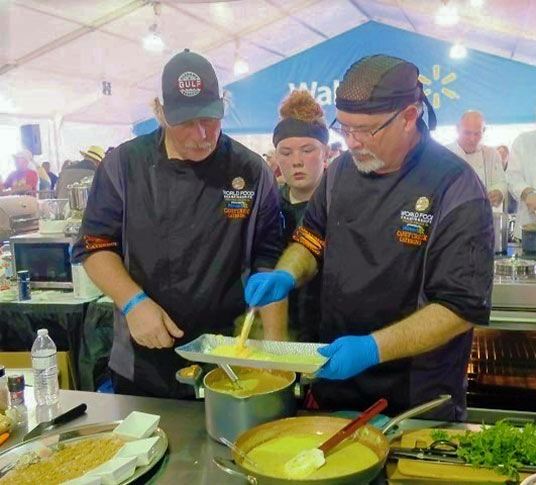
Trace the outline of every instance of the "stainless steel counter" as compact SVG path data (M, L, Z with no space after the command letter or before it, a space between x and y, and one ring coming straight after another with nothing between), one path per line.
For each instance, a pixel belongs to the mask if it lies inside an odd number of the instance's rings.
M86 403L88 407L86 415L66 425L62 429L86 424L99 423L123 419L133 410L161 415L160 427L167 433L169 441L168 453L144 483L157 484L212 485L244 485L244 480L231 477L218 470L212 462L213 456L231 457L228 449L212 440L205 431L204 414L204 403L197 401L184 401L126 396L75 391L62 391L60 395L60 407L63 412L81 403ZM489 410L471 409L468 416L473 423L492 423L496 420L506 416L513 417L520 423L534 421L536 413L504 412ZM399 431L441 425L445 427L464 428L473 428L477 425L446 423L410 419L402 423ZM36 424L36 409L33 403L32 388L28 388L27 399L29 410L29 430ZM18 429L0 449L2 451L20 442L27 429ZM387 483L381 476L375 484L379 485ZM37 410L41 416L44 410Z

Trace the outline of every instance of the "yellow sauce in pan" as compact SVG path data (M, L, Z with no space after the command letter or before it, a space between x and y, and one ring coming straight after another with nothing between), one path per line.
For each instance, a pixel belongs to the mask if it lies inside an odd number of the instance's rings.
M299 364L312 364L323 365L327 359L323 356L291 354L280 355L261 351L248 347L239 347L235 345L221 345L211 350L210 354L221 356L228 357L276 362L281 362Z
M247 368L234 368L239 380L239 387L232 383L228 377L222 374L220 378L207 382L207 386L212 390L229 394L238 397L247 397L253 395L263 394L281 389L287 386L291 383L288 376L280 375L272 371Z
M317 447L329 438L329 435L322 434L302 433L278 437L263 443L246 453L260 468L255 468L247 461L241 462L244 467L263 474L278 478L288 478L284 470L285 464L302 451ZM326 455L326 462L323 466L307 476L307 480L332 478L355 473L371 467L379 461L378 457L371 449L356 441L346 440L340 444Z

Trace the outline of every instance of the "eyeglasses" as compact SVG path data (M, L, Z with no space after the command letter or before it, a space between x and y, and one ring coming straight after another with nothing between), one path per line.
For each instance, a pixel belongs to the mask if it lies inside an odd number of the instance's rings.
M365 138L370 138L374 137L377 133L389 125L398 115L403 110L398 110L386 121L377 128L371 131L367 130L355 129L350 128L350 129L344 127L339 123L337 119L332 122L329 128L345 138L352 136L355 141L359 141ZM336 127L336 122L340 124Z

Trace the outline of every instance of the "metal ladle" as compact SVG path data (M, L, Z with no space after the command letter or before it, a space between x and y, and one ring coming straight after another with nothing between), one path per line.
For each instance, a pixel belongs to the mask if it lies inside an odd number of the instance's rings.
M234 371L229 364L220 363L218 366L226 375L231 381L235 387L240 388L238 389L243 390L243 386L240 383L239 379L237 375Z

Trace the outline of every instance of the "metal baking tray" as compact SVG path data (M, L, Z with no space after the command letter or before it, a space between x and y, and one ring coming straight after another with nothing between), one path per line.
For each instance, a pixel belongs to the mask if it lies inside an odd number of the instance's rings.
M278 362L246 358L228 357L210 354L211 350L221 345L232 345L236 344L236 338L210 334L204 334L187 344L178 347L174 350L183 358L190 361L207 363L258 368L293 371L303 373L315 373L323 364L298 363L286 362ZM290 355L319 356L316 349L326 344L318 343L309 343L260 340L249 340L245 341L247 347L270 353L282 355Z
M87 425L67 429L58 433L53 433L40 436L26 442L19 443L0 454L0 479L10 471L15 463L25 454L32 451L36 451L44 447L53 447L59 443L66 444L75 442L84 439L100 437L112 435L112 431L123 421L116 421L106 423ZM165 433L161 428L157 428L152 435L160 438L156 445L156 450L151 462L147 465L136 468L134 475L119 484L121 485L128 485L147 473L158 464L160 460L164 455L168 447L168 439Z

